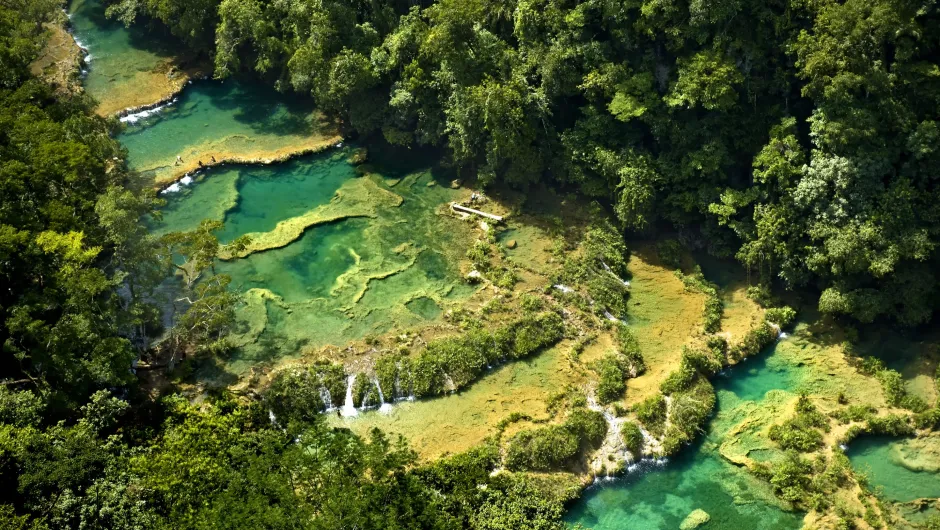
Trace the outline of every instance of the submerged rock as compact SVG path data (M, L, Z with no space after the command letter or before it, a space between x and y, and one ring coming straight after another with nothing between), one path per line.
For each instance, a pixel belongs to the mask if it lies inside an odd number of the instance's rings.
M506 244L506 248L511 249L515 249L517 246L517 241L513 239L514 240L509 240Z
M683 521L680 525L680 530L692 530L701 526L710 521L710 515L702 509L696 509L691 512Z
M367 150L364 148L358 148L353 151L353 153L347 158L347 162L351 165L360 165L366 162L368 157Z

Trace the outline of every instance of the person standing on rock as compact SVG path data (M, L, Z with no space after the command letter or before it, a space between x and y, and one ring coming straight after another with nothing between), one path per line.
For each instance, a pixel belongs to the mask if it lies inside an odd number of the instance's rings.
M180 155L177 155L175 165L179 165L184 162Z

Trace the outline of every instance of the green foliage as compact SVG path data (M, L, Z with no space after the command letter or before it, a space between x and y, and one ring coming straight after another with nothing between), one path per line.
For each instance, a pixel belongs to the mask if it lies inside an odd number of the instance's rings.
M663 452L666 456L676 454L684 444L691 443L704 429L716 403L716 399L713 387L705 377L699 377L693 386L686 390L672 394L669 409L670 426L666 431L662 442Z
M611 353L595 362L592 367L599 377L596 392L598 402L602 404L607 404L622 399L626 389L626 380L629 375L629 367L626 359L619 355Z
M621 323L617 327L617 341L620 354L628 361L631 374L634 377L641 375L646 371L646 364L641 352L639 342L631 330L625 325Z
M627 421L622 424L620 434L626 448L636 460L641 457L641 453L644 441L642 432L639 426L633 422Z
M655 436L661 436L664 432L667 408L665 399L660 393L647 398L634 406L634 412L636 413L638 420L642 423L646 430Z
M732 358L737 359L743 359L755 355L774 342L777 336L777 330L770 325L766 319L750 330L749 330L743 339L732 347L729 353Z
M765 320L775 324L781 328L789 326L796 319L796 311L790 307L786 306L782 307L768 308L765 313Z
M458 336L434 340L412 361L410 369L412 388L415 396L424 397L441 394L445 391L445 377L449 378L455 390L460 390L479 377L488 366L529 356L542 349L557 343L564 336L564 324L560 316L552 311L527 315L490 333L481 329L475 329Z
M563 424L543 427L519 432L510 440L505 460L507 469L518 470L546 471L560 469L573 463L575 459L581 452L599 447L607 431L607 424L602 413L585 409L575 409Z
M553 283L560 283L572 286L584 286L590 298L592 309L601 315L605 310L618 318L624 318L627 313L627 302L629 298L629 289L624 279L629 277L626 267L627 250L622 237L607 221L590 225L582 238L580 253L566 255L561 274Z
M801 394L798 399L796 407L796 416L781 424L771 426L769 433L770 439L776 442L785 450L795 450L803 452L808 452L817 448L822 444L823 436L819 429L829 431L829 425L827 420L815 407L805 394Z
M703 312L703 319L705 332L710 334L717 333L720 329L720 323L723 312L723 302L718 291L718 287L713 283L706 280L700 268L697 264L692 274L686 275L679 270L675 271L676 276L682 281L687 290L700 293L705 295L705 302Z

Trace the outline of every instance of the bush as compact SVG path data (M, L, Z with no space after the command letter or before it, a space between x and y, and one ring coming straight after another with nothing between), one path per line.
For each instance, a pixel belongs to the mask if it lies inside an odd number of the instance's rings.
M690 389L673 395L669 410L670 426L664 437L663 444L663 451L665 455L673 455L680 449L683 444L690 443L704 428L714 408L716 401L713 387L706 378L700 377Z
M829 430L828 420L819 412L806 395L801 395L798 399L796 406L796 416L780 425L775 425L770 428L769 435L770 439L776 442L785 450L795 450L803 452L808 452L817 448L822 444L823 438L822 434L818 429Z
M630 329L622 323L618 325L618 331L617 336L620 353L626 358L630 365L634 377L638 376L644 373L646 369L646 364L641 352L639 342Z
M757 354L769 345L773 343L776 338L776 332L765 319L759 324L748 332L742 340L732 348L730 352L732 357L736 359L742 359Z
M796 315L796 311L788 306L780 307L767 309L765 313L765 320L775 324L782 328L790 325L795 319Z
M574 411L564 424L523 431L515 435L510 441L506 456L506 468L513 470L547 471L555 470L572 463L581 450L587 450L599 447L603 440L607 430L607 424L602 414L598 412L582 409Z
M474 329L460 336L440 338L430 342L425 349L416 357L411 366L410 383L416 397L424 397L443 393L445 389L445 377L450 377L456 391L464 388L481 375L486 367L510 360L526 357L545 347L555 344L564 337L564 323L560 316L552 311L534 315L528 315L491 333L483 329Z
M598 401L602 404L607 404L620 399L626 390L626 380L629 375L629 366L625 358L618 354L611 353L594 363L593 369L598 373L599 379L596 391Z
M622 424L620 434L626 448L635 459L639 459L642 451L644 440L642 432L639 426L633 422L627 421Z
M365 374L360 373L354 380L352 393L353 403L354 407L372 406L376 406L380 404L377 388L372 380Z
M378 383L386 400L391 401L398 397L404 397L399 395L399 373L400 369L399 364L402 360L401 355L386 355L377 359L375 363L375 372Z
M264 400L266 405L274 414L280 424L285 425L293 421L298 421L308 423L316 421L317 415L325 410L326 406L321 396L321 384L319 378L307 368L301 368L295 370L279 372L273 379L270 385L264 392Z
M914 427L912 426L908 417L901 415L890 415L882 417L875 417L868 420L867 427L867 431L872 434L877 434L895 436L908 436L914 434Z
M642 423L646 430L655 436L662 436L664 429L664 425L666 418L666 402L663 395L659 394L649 397L633 407L638 419Z
M703 322L705 333L717 333L720 329L720 323L723 313L723 302L719 294L718 287L713 283L708 281L704 276L699 266L696 266L692 274L685 275L680 271L676 270L676 276L684 283L686 290L702 293L706 298L703 313Z

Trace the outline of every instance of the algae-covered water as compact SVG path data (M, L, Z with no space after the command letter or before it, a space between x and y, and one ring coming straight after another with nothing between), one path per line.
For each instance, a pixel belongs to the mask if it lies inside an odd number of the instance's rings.
M622 477L598 481L571 508L565 519L573 525L578 523L595 530L645 530L677 528L693 510L703 510L711 519L700 528L716 528L732 530L781 530L801 528L802 514L785 511L764 483L724 459L719 452L726 441L744 434L733 430L745 412L775 402L781 389L796 390L802 377L798 369L778 361L771 350L716 378L714 384L718 397L717 411L706 436L665 463L644 462L632 468Z

